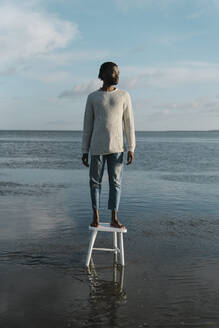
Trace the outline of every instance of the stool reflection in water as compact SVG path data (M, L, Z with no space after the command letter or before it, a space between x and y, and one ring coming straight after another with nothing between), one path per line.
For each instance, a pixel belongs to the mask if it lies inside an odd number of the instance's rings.
M90 263L90 264L87 270L90 283L90 298L92 302L96 304L100 304L104 303L113 305L114 304L122 304L126 303L127 299L127 295L124 289L124 266L122 266L117 263L116 254L114 254L113 269L113 274L112 280L108 281L104 279L101 279L97 272L92 257ZM103 267L98 269L99 271L102 270L109 269L109 267Z
M120 263L123 267L125 264L124 255L123 234L127 232L127 228L123 229L112 227L111 227L109 223L99 223L98 227L95 227L89 226L89 230L91 230L92 231L88 250L86 261L86 267L89 267L90 261L92 254L93 250L105 251L109 251L114 252L117 262L117 255L119 252L120 258ZM113 233L113 247L115 248L95 248L94 245L97 235L98 231L105 232L109 232ZM117 232L119 235L119 246L121 247L118 247L117 238Z

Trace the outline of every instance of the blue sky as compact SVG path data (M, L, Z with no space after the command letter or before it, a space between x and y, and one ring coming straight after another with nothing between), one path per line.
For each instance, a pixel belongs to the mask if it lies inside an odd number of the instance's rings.
M219 0L213 0L97 0L13 0L2 0L0 4L0 129L76 130L82 130L84 109L87 95L102 85L97 78L100 65L106 61L113 61L118 64L120 72L119 88L127 90L132 98L136 130L202 130L219 129L219 55L218 30Z

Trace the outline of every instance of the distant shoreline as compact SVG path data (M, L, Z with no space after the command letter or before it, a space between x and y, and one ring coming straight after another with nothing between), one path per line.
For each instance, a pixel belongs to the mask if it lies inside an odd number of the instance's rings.
M180 132L219 132L219 130L136 130L134 131L138 133L140 132L159 133L163 133ZM34 132L82 132L82 130L43 130L33 129L35 130L29 129L0 129L0 133L1 131L4 132L10 131L19 132L29 132L27 131Z

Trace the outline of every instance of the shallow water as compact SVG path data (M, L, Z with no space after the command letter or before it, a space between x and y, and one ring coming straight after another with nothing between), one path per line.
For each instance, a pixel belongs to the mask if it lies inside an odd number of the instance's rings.
M140 163L124 168L123 182L119 218L126 225L128 232L124 237L126 264L124 270L114 265L112 253L94 253L93 258L94 267L89 274L84 267L89 238L88 226L91 220L90 199L88 185L88 169L80 165L80 152L74 156L77 164L70 165L75 160L66 160L65 151L59 153L59 142L65 143L58 133L53 134L54 147L53 154L55 161L51 160L50 154L42 157L34 152L29 154L28 165L26 155L30 150L32 140L47 138L51 141L51 134L29 133L18 134L8 132L3 139L14 145L13 156L5 153L1 160L0 185L0 296L0 327L9 327L133 327L219 327L218 307L219 303L218 254L219 256L218 180L219 174L217 156L218 139L214 137L175 135L170 136L139 134L137 140L143 149L148 149L147 156L136 150L136 163L138 157ZM100 212L102 221L109 222L111 213L107 210L108 184L106 170L104 176ZM96 245L111 247L111 237L99 232ZM206 149L195 166L190 154L194 154L194 144L197 149ZM170 159L161 149L170 150L170 144L180 155L180 160L176 163L177 155L174 151ZM187 150L182 154L181 144L192 147L187 155ZM75 134L64 135L71 149L71 140ZM209 149L213 143L216 149L211 154L216 154L213 162ZM77 133L73 144L80 141ZM22 144L17 145L16 137ZM18 149L21 154L18 159Z

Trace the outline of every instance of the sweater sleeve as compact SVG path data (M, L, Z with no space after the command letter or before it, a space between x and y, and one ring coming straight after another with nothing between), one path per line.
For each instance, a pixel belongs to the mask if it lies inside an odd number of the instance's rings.
M134 122L134 118L131 100L129 93L127 91L126 95L126 99L123 114L123 118L125 133L128 146L128 151L130 151L134 152L136 144L135 135Z
M82 149L82 153L87 153L89 152L90 144L91 139L93 130L94 116L92 103L89 95L87 99L84 115L83 126Z

